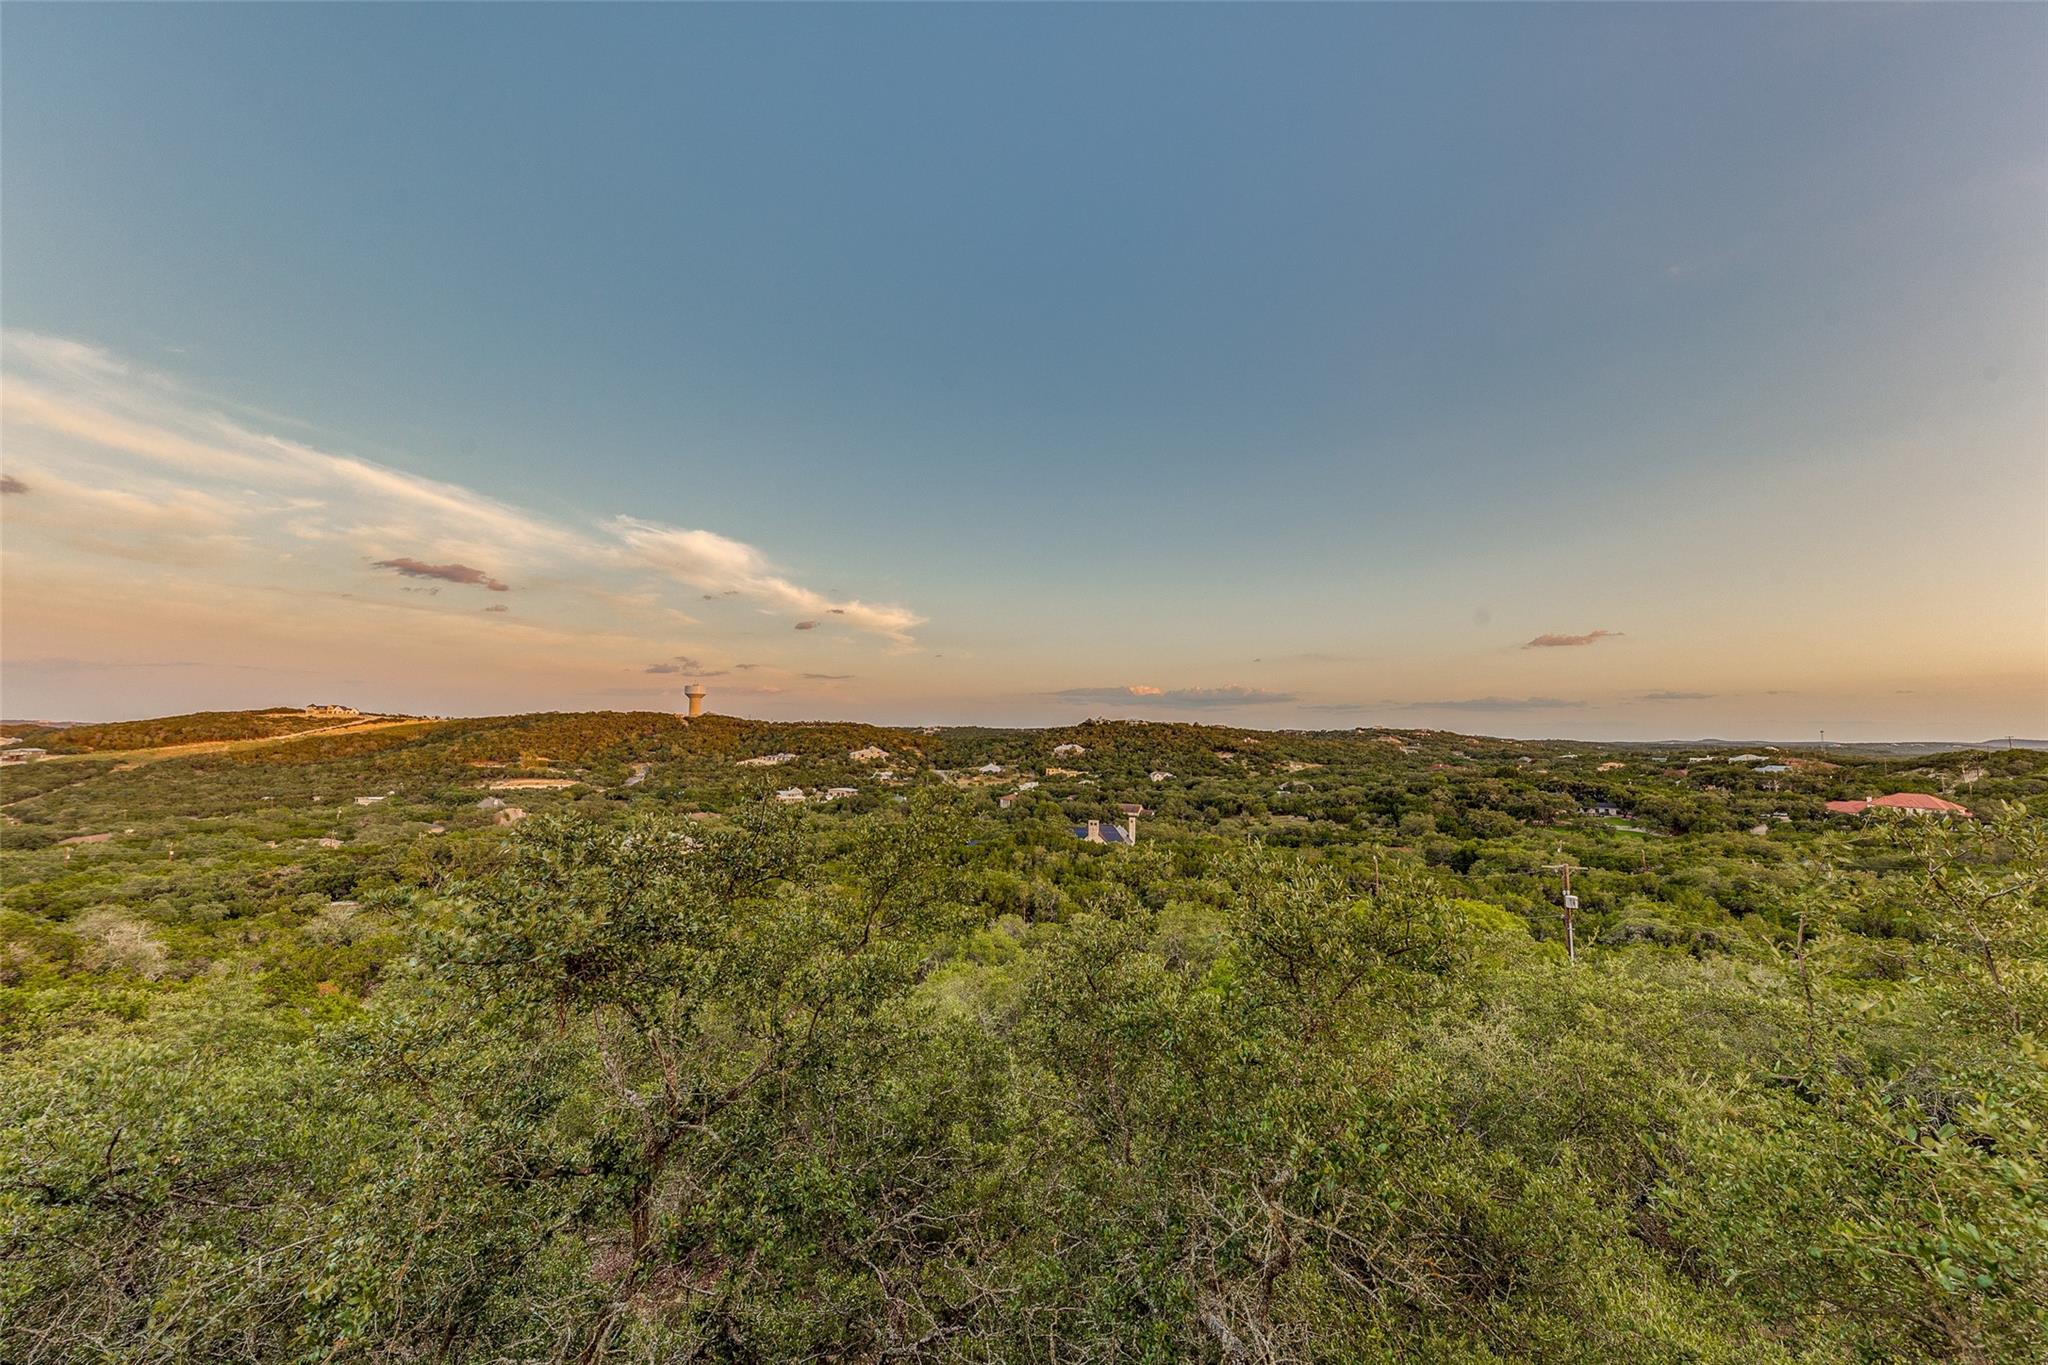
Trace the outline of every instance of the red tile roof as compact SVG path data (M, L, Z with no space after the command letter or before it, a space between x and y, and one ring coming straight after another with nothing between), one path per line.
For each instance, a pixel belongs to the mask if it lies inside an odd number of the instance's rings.
M1970 811L1957 803L1924 793L1897 793L1867 800L1839 800L1825 802L1827 811L1840 814L1860 814L1872 808L1912 811L1937 814L1959 815L1966 818L1974 818Z
M1970 816L1971 812L1959 804L1934 796L1922 793L1898 793L1877 798L1869 804L1879 807Z

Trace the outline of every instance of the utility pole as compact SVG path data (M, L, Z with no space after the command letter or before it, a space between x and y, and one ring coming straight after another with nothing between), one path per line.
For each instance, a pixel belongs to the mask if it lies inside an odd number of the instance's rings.
M1578 900L1571 890L1571 877L1573 872L1584 869L1565 861L1544 866L1543 870L1558 872L1561 878L1561 895L1569 961L1576 964L1576 954L1574 913L1578 907ZM1563 856L1559 848L1558 855Z

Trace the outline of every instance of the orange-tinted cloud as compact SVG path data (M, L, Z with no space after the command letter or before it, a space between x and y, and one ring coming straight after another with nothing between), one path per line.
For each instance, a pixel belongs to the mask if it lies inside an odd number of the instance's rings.
M1541 634L1526 642L1522 648L1582 647L1590 645L1600 640L1620 637L1624 632L1603 630L1596 630L1583 634L1571 634L1549 633Z
M374 561L374 567L389 569L406 577L440 580L458 584L482 586L493 592L506 592L510 590L508 585L490 576L482 570L464 564L454 563L436 565L407 557Z

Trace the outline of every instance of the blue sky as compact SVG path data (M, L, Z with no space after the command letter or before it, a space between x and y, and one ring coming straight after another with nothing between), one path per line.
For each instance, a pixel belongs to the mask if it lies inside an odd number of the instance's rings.
M117 714L328 696L428 711L663 705L686 663L725 708L760 715L1041 722L1103 712L1298 724L1419 723L1514 734L1981 735L2048 730L2048 19L2043 7L8 6L0 61L0 321L8 331L4 665L7 713ZM472 569L507 590L387 566Z

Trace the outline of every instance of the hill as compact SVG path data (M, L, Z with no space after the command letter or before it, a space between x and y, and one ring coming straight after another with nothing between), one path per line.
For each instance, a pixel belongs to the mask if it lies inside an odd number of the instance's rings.
M18 722L0 723L0 734L55 753L78 754L149 749L179 745L264 739L335 728L388 718L355 714L341 715L315 709L282 707L259 710L193 713L152 719L97 724Z

